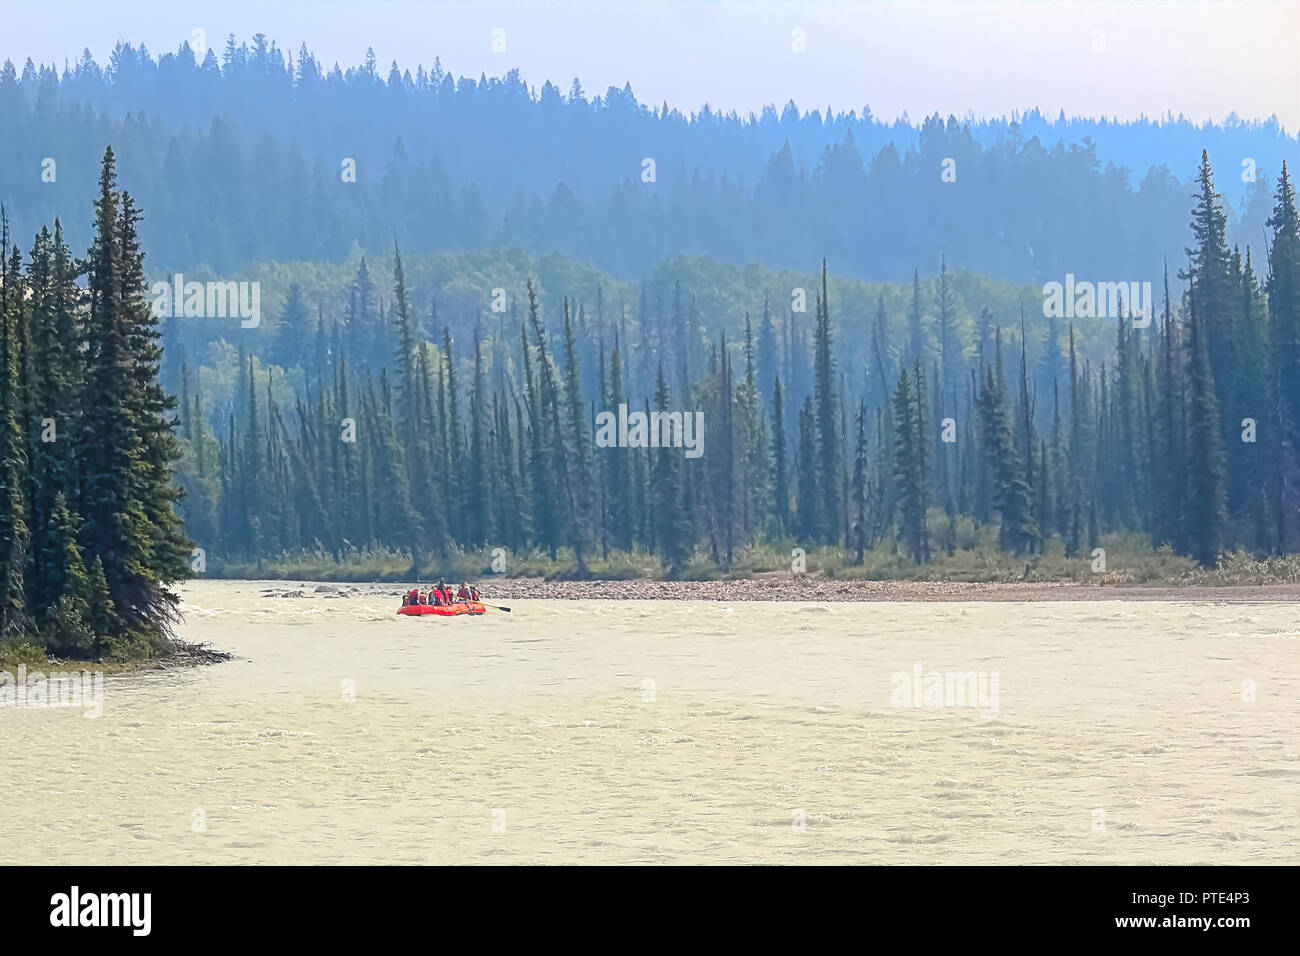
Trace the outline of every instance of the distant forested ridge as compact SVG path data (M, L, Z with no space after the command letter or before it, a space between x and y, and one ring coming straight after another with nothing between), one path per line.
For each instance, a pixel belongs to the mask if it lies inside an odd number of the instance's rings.
M1044 316L1042 294L1009 313L1006 289L948 272L864 297L862 286L832 283L827 265L805 286L768 297L758 287L774 277L746 270L753 299L734 316L707 305L710 288L628 286L615 299L599 282L566 289L563 265L547 259L549 298L531 281L511 282L499 309L452 317L412 284L398 249L383 264L361 261L350 283L313 307L301 283L290 281L274 323L206 345L223 378L216 407L210 366L192 345L178 369L186 528L210 553L239 561L311 550L341 559L375 546L419 558L487 547L564 556L580 569L594 557L617 552L654 555L671 574L700 559L726 570L754 543L840 548L857 563L872 549L894 549L918 564L982 545L981 528L995 534L996 546L1029 562L1051 550L1085 562L1103 535L1126 531L1210 565L1229 549L1266 554L1300 552L1300 231L1293 185L1285 166L1275 184L1265 262L1228 243L1223 206L1203 153L1192 200L1186 255L1165 274L1150 314L1076 323ZM601 440L604 413L703 415L703 452Z
M119 45L102 68L88 54L61 69L5 63L0 74L0 199L13 211L18 235L62 215L74 249L92 238L73 213L94 199L88 183L108 141L135 173L141 205L151 211L141 233L154 270L208 268L223 275L260 260L339 261L358 251L380 254L395 240L407 251L517 248L533 253L559 251L623 278L644 275L666 257L707 254L728 263L800 268L827 256L844 276L897 281L937 268L941 254L980 274L1015 282L1060 281L1067 272L1086 278L1158 281L1163 262L1181 256L1184 206L1202 147L1225 168L1227 238L1260 258L1271 190L1283 159L1300 157L1297 140L1272 121L1200 126L1180 117L1129 123L1044 117L1032 110L1013 119L979 120L932 116L919 123L878 121L868 111L833 115L788 104L746 117L639 103L628 87L590 96L576 80L567 90L528 87L518 75L455 79L440 66L382 70L372 57L347 71L318 62L306 48L291 56L260 37L197 55L187 46L155 58L142 46ZM343 181L346 160L355 161L355 182ZM646 159L654 161L654 182L644 182Z
M30 644L59 657L148 656L168 651L171 625L177 620L177 598L166 585L191 574L191 547L174 506L182 493L172 480L172 467L182 451L173 434L175 401L159 384L160 335L148 300L138 228L142 212L129 192L117 188L115 161L110 148L103 158L93 210L93 240L84 258L72 254L59 221L39 230L26 257L12 240L7 214L0 208L0 640L7 646Z

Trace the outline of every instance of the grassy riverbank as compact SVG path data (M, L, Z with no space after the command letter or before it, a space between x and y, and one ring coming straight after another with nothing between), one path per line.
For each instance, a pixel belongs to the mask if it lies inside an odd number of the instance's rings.
M131 656L122 654L110 655L97 659L76 659L47 656L44 649L32 641L9 638L0 643L0 670L13 675L21 665L30 673L37 670L52 674L90 670L105 675L161 670L223 662L232 659L232 655L203 644L195 644L177 640L170 641L169 653Z
M868 551L859 565L844 549L821 548L800 555L793 541L746 547L735 553L729 567L720 566L707 553L697 552L681 575L671 578L656 557L642 552L615 552L589 557L580 572L570 552L513 554L491 549L426 557L414 562L409 554L383 549L354 551L338 557L324 552L302 552L254 562L210 562L205 578L331 582L394 582L427 581L441 576L450 581L532 579L548 581L735 581L772 576L808 577L848 582L1017 583L1064 583L1087 586L1234 587L1300 583L1300 556L1261 559L1242 553L1226 554L1215 569L1206 569L1166 548L1152 549L1136 536L1104 536L1098 544L1105 556L1087 553L1068 559L1057 541L1044 554L1020 557L998 550L990 536L971 535L949 554L937 547L930 565L917 565L890 545Z

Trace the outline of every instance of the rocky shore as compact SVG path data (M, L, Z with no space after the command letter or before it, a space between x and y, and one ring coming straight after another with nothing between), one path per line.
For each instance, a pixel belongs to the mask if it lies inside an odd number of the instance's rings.
M477 582L488 604L527 599L839 602L1092 601L1199 601L1233 603L1300 601L1300 584L1221 587L1162 585L1085 585L1047 582L993 583L886 581L846 581L811 575L774 574L747 579L712 581L604 580L584 581L546 581L540 578L485 578ZM384 583L329 584L276 582L263 592L267 597L325 599L367 594L392 595L395 600L416 584Z

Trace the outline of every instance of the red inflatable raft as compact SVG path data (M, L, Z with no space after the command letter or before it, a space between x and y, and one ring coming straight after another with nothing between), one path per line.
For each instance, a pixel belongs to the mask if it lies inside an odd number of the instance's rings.
M405 615L428 615L451 616L466 614L479 615L484 614L486 609L483 604L476 602L459 602L448 605L405 605L400 608L397 613Z

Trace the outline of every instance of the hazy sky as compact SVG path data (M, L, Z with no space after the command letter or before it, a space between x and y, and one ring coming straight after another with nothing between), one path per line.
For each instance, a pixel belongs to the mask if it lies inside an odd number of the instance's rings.
M88 47L102 65L117 40L144 41L156 56L201 32L218 51L230 32L243 40L260 31L294 54L304 40L325 64L355 65L372 45L384 74L394 59L405 69L435 58L456 75L499 75L514 67L535 87L549 79L565 90L577 76L590 96L629 82L640 100L693 111L703 104L743 113L793 99L801 108L870 109L878 116L953 114L999 115L1035 106L1050 114L1132 117L1183 113L1196 120L1277 115L1291 133L1300 128L1300 0L1194 2L1190 0L955 2L948 0L809 2L670 0L639 2L400 0L129 0L6 0L0 57L64 64ZM793 51L795 29L805 31L806 53ZM505 52L493 52L493 30L504 30Z

